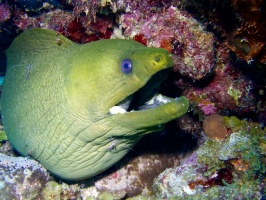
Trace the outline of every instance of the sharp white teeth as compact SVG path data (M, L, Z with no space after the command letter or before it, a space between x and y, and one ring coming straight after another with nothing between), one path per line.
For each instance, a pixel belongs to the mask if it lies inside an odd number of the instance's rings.
M123 107L119 106L112 106L114 107L110 108L109 113L112 114L123 114L127 112Z
M163 96L164 95L158 94L159 95L155 96L156 100L160 102L165 104L171 101Z
M153 98L146 102L141 106L137 109L139 110L142 110L151 109L156 107L170 102L171 100L164 96L160 94L156 94ZM127 113L127 109L130 103L131 98L132 97L128 98L119 103L119 105L113 106L109 111L110 114L122 114ZM136 110L132 110L129 112L133 112Z
M160 104L165 104L169 102L170 102L170 100L166 98L162 95L160 94L156 94L153 98L146 102L145 105L149 105Z

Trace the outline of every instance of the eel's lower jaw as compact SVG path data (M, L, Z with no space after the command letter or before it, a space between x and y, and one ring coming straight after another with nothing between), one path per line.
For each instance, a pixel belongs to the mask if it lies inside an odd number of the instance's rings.
M128 97L124 100L122 101L118 104L109 109L109 113L112 114L123 114L129 112L133 112L139 110L145 110L154 108L167 103L171 102L173 99L170 98L162 95L160 94L155 94L151 99L143 104L144 105L139 106L137 110L134 110L128 111L128 108L132 99L132 95Z

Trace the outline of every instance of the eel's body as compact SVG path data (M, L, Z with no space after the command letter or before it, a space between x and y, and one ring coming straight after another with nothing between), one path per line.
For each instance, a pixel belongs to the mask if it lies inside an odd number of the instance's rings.
M2 111L3 121L6 133L11 143L18 152L25 156L29 156L37 160L46 168L59 177L70 180L78 180L91 177L105 170L121 159L140 138L145 134L159 130L169 121L184 114L188 108L188 101L184 96L177 99L156 99L167 103L147 110L129 112L116 105L137 91L147 83L151 76L159 71L172 66L172 62L167 51L163 49L145 47L139 43L129 40L103 40L86 44L76 44L50 30L34 29L26 31L17 37L7 51L8 67L2 93Z

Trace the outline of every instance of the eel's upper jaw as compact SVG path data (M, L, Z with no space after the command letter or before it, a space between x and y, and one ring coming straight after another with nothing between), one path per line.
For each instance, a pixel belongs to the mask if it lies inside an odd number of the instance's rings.
M161 105L163 105L172 101L173 99L162 95L160 94L155 94L152 98L143 104L144 105L139 106L137 110L148 110L146 109L151 109L157 107ZM135 110L128 110L133 95L131 95L119 103L114 106L110 108L109 113L112 114L123 114L128 112L132 112L137 111Z

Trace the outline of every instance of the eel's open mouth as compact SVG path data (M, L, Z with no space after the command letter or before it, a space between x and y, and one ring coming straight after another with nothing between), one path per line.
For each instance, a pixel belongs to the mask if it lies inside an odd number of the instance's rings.
M151 99L146 102L144 102L144 104L137 107L135 108L137 109L129 109L132 101L132 95L131 95L127 98L114 106L109 110L110 114L123 114L127 112L130 112L138 110L145 110L154 108L167 103L171 101L171 99L167 97L157 93Z
M145 110L154 108L167 103L173 100L172 98L164 96L165 95L159 94L158 93L158 89L162 83L168 75L170 71L169 69L164 69L154 74L146 84L146 85L141 88L137 91L126 98L111 108L110 107L109 113L112 114L123 114L127 112L130 112L140 110Z

